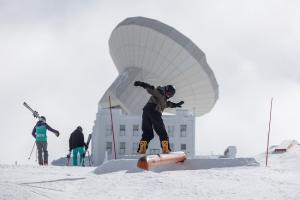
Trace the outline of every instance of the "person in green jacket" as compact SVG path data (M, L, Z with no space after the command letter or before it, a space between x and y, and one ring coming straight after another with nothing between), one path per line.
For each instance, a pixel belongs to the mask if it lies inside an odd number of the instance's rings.
M47 130L48 130L52 132L58 137L60 132L50 127L46 122L46 118L43 116L41 116L39 120L34 127L32 132L32 136L35 138L38 152L38 161L39 165L48 165L48 160L47 141Z

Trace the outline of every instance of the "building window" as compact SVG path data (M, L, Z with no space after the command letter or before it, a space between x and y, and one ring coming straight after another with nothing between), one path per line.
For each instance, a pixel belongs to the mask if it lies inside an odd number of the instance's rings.
M174 125L168 125L168 134L170 137L174 137L174 129L175 129Z
M133 136L139 136L139 125L133 125Z
M186 144L181 144L181 149L180 147L181 151L186 151Z
M106 142L106 150L108 154L111 154L112 152L112 142Z
M180 136L182 137L186 137L187 135L187 125L180 125Z
M120 155L124 155L125 154L126 144L125 142L120 142L120 146L119 153Z
M133 143L132 146L132 152L133 154L137 154L138 147L138 143Z
M150 154L152 155L159 154L160 153L160 149L150 149Z
M126 127L125 129L126 126L122 124L120 126L119 135L121 136L125 136L125 135Z
M111 125L108 125L107 123L106 128L106 134L105 132L106 136L108 136L112 135L112 129Z

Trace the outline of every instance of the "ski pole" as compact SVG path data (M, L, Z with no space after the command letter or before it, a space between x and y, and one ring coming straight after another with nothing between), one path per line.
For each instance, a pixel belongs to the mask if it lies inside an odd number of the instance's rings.
M92 154L90 154L91 167L92 165L93 167L93 161Z
M36 157L35 162L37 162L38 154L38 149L36 149Z
M85 153L86 153L85 151L82 155L82 160L80 165L84 167L85 165Z
M68 155L67 153L67 161L66 166L69 166L70 158L71 151Z
M30 159L35 146L35 141L34 144L32 148L31 152L28 158L29 161Z

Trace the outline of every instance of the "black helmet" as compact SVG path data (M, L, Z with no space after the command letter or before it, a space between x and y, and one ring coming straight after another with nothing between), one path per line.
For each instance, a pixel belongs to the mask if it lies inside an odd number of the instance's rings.
M40 121L46 122L46 120L45 116L41 116L40 119Z
M78 126L77 129L77 131L78 129L81 133L82 131L83 130L81 126Z
M165 89L165 95L168 99L169 98L173 97L176 91L174 86L172 85L168 85L164 87Z

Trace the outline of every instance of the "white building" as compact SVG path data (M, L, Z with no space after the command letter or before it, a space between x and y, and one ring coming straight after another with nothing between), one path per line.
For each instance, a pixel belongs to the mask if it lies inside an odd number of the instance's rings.
M142 133L141 128L142 117L138 116L128 115L123 112L121 108L112 108L113 126L115 141L116 158L122 158L138 154L137 153L138 143L141 138ZM163 115L164 123L169 136L171 151L185 151L188 156L194 156L195 152L195 117L186 110L177 110L176 115ZM114 159L114 151L111 119L110 110L100 108L97 115L96 123L93 130L93 139L92 148L93 160L96 165L100 165L103 161L107 152L107 159ZM155 133L155 138L150 143L147 153L156 154L161 152L160 142L158 137Z
M174 115L164 115L163 117L167 131L170 137L171 148L173 151L184 150L192 157L195 153L195 117L199 117L209 112L214 106L218 98L218 85L213 72L207 63L205 55L191 40L172 27L156 20L143 17L132 17L126 19L117 25L110 35L109 42L109 51L119 75L103 95L99 102L97 116L93 130L92 151L92 156L95 164L99 164L103 161L106 150L113 153L108 155L108 159L114 156L112 141L111 119L108 107L113 107L113 118L116 146L116 153L118 158L136 153L137 145L141 137L141 132L142 109L148 100L150 96L143 88L132 86L135 81L143 81L155 86L174 85L176 88L176 94L170 100L175 103L184 101L182 108L187 111L178 111L168 108L164 112L176 114ZM150 144L148 153L158 153L160 150L160 144L157 136Z

